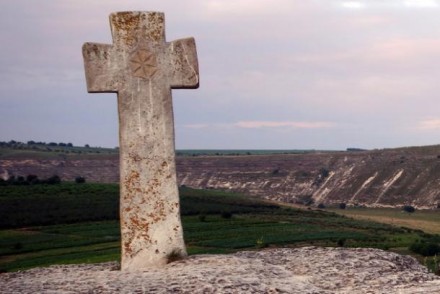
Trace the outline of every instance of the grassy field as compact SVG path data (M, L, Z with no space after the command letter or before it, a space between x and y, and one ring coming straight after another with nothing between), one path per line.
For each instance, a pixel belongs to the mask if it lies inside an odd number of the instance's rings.
M195 190L184 188L180 190L184 233L189 254L218 253L227 253L245 249L253 250L264 247L287 246L291 247L308 245L325 246L373 247L408 253L407 247L418 240L430 240L438 237L423 232L365 220L354 220L331 212L293 209L272 204L240 195L210 190ZM118 260L120 252L120 237L117 216L119 198L117 185L64 183L59 185L9 186L0 188L0 203L2 219L2 229L0 233L0 271L9 271L53 264L85 263Z
M0 159L19 159L26 158L39 159L43 160L64 158L75 159L98 159L108 157L114 157L119 155L119 148L88 147L80 146L52 146L47 144L43 145L39 144L30 144L18 142L14 144L10 144L6 142L0 142ZM336 152L329 150L275 150L264 150L242 149L233 150L215 149L186 149L184 150L176 150L177 156L226 156L259 155L282 154L302 154L320 152Z
M350 208L345 210L337 209L332 209L333 212L352 218L366 220L390 224L395 226L413 228L411 229L421 230L428 233L435 234L440 234L440 210L417 210L413 213L408 213L404 212L400 209L382 208Z
M21 143L5 145L5 142L0 142L0 159L21 159L23 158L30 159L28 158L44 160L66 158L102 158L116 156L119 154L119 150L116 148L88 147L74 146L55 146Z

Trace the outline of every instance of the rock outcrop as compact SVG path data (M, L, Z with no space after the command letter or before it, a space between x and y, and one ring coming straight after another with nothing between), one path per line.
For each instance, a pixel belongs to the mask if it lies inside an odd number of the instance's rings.
M206 157L182 158L178 163L178 175L182 185L199 188L211 188L235 191L277 201L304 204L315 204L335 205L342 203L372 207L392 207L406 205L412 205L418 208L436 208L440 203L440 157L440 147L434 148L425 147L379 151L320 153L285 155L218 157Z
M357 249L305 247L293 249L272 249L260 251L245 251L230 255L204 255L192 256L184 260L171 263L160 269L149 269L137 272L120 272L116 263L109 263L90 265L66 265L35 269L14 273L5 273L0 275L0 288L9 293L299 293L303 294L356 293L398 293L402 294L427 293L440 293L440 278L430 273L413 258L375 249Z

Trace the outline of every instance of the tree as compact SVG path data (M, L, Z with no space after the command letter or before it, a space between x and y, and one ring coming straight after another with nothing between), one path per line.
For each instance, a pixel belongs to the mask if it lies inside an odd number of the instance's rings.
M405 205L402 209L404 211L408 213L412 213L415 212L415 208L413 206L409 205Z
M44 182L47 184L57 184L61 183L61 178L57 175L55 175L49 178Z
M346 209L346 204L344 203L340 203L339 206L340 209Z
M79 184L83 183L87 182L86 181L85 177L79 176L75 178L75 183Z
M319 173L323 179L324 178L325 178L329 176L329 171L327 169L323 168L321 168L319 172Z
M26 181L30 184L37 184L39 181L37 175L33 175L31 174L26 177Z

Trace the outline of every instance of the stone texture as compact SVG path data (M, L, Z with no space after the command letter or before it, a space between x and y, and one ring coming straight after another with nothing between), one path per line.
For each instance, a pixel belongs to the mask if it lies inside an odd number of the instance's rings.
M303 294L358 293L384 293L389 294L440 293L440 278L430 273L413 258L375 249L358 249L305 247L294 249L272 249L261 251L247 251L229 255L205 255L191 256L184 260L171 263L162 268L133 272L120 272L116 263L110 263L91 265L81 265L55 266L14 273L0 274L0 288L10 293L299 293Z
M113 45L90 43L84 43L83 50L88 92L116 92L118 97L120 148L120 173L121 195L120 208L122 244L122 270L130 270L165 264L169 255L186 255L180 218L178 193L176 181L173 112L172 107L171 88L198 88L198 65L194 38L190 38L169 42L165 42L164 23L164 14L156 12L118 12L110 15L110 22L113 40Z

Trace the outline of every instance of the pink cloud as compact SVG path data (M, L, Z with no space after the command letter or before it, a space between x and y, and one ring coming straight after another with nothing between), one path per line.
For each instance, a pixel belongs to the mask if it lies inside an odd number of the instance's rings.
M306 129L329 128L334 126L334 123L328 122L323 122L317 121L313 122L299 121L240 121L236 123L235 122L234 126L242 128L285 128Z
M438 118L434 118L432 119L426 119L419 122L417 128L420 130L436 130L440 129L440 119Z

